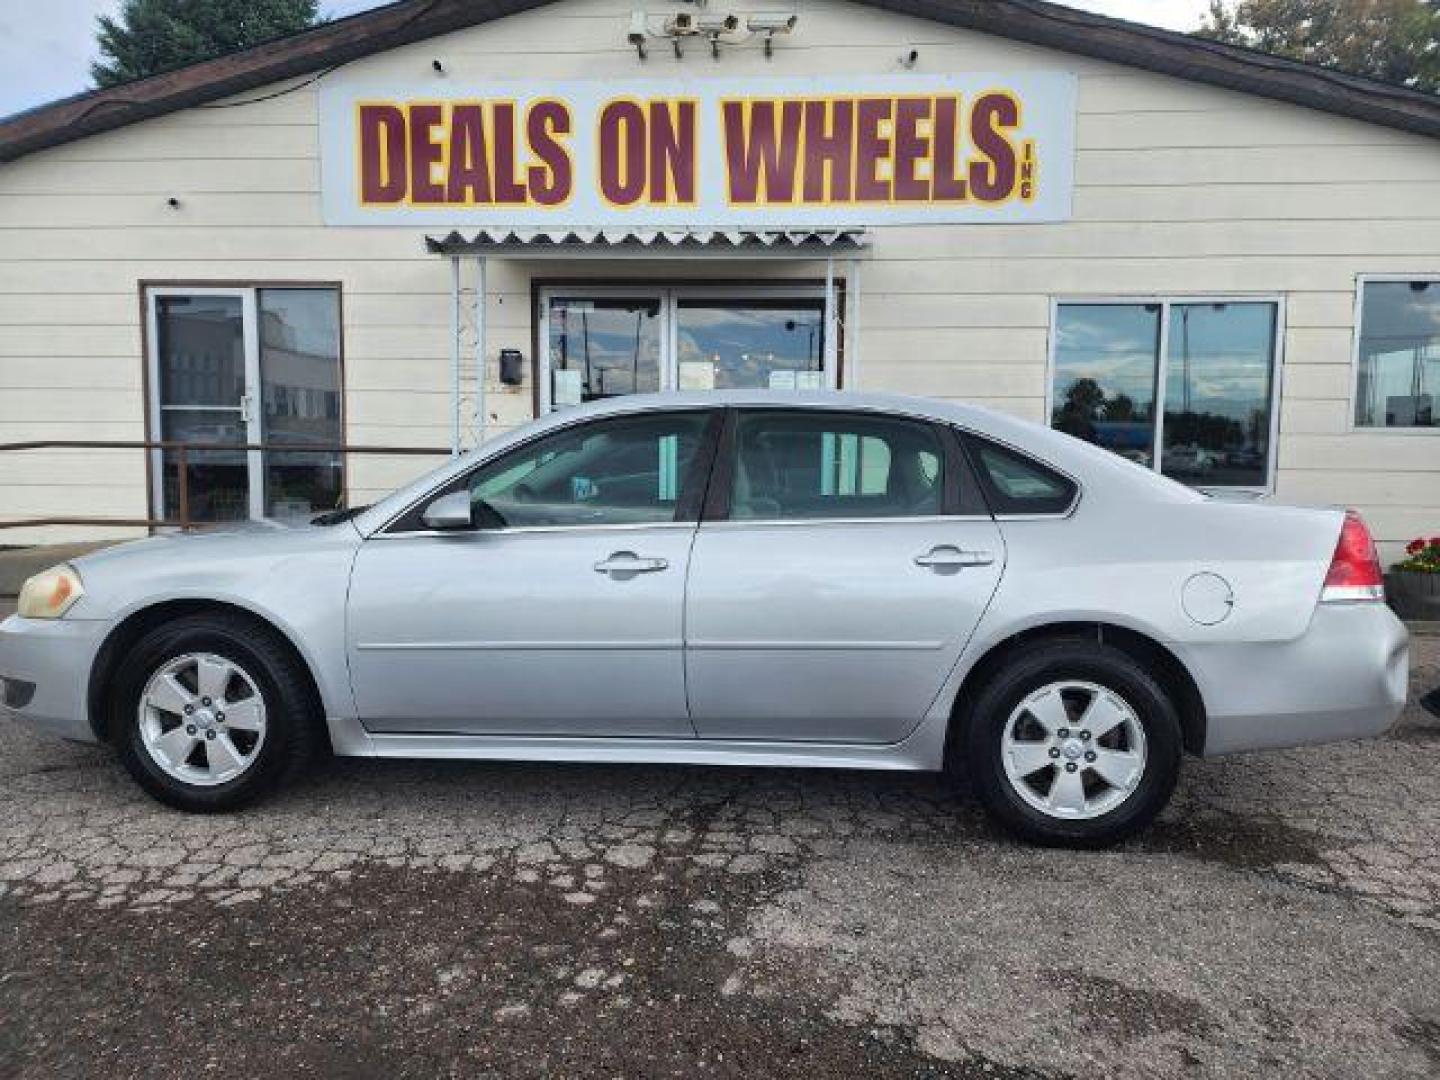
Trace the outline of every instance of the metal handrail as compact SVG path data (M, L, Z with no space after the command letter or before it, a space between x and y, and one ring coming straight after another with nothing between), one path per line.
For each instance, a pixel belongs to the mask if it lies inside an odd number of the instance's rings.
M355 446L346 444L240 443L203 443L168 440L36 440L0 444L0 452L46 450L112 450L175 451L178 479L178 518L152 518L57 517L0 520L0 529L53 526L100 526L191 529L195 524L190 517L189 478L189 454L213 451L380 455L413 456L452 456L453 452L449 447L377 446Z

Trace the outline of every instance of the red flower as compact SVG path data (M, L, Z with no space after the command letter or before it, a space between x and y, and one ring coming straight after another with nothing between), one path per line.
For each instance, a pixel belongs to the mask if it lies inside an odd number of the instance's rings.
M1405 550L1408 555L1416 555L1423 551L1427 545L1425 540L1421 538L1416 538L1406 545Z
M1440 549L1440 536L1434 536L1429 539L1429 546L1435 548Z

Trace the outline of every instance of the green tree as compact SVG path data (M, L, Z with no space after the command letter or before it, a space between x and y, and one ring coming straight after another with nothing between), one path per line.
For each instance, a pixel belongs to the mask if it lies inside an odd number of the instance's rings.
M1433 92L1440 91L1440 0L1211 0L1210 13L1196 35Z
M116 85L239 50L318 24L318 0L124 0L117 17L98 16L97 39L101 59L91 65L91 75L99 87Z

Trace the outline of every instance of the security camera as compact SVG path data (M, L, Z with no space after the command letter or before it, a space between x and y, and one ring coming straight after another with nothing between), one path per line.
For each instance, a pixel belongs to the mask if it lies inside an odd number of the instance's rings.
M793 30L798 21L798 16L794 14L776 13L761 13L748 16L747 29L754 33L784 34L789 33Z
M647 15L643 10L632 11L630 28L627 37L628 42L636 48L639 59L643 61L646 57L646 44L649 32Z
M670 38L676 59L683 57L682 38L698 33L695 23L695 17L687 12L681 12L668 17L663 24L664 33Z
M719 39L722 34L732 33L739 28L739 18L732 14L701 14L697 20L698 31L708 37L710 44L712 55L715 59L719 59Z
M699 15L696 24L699 32L707 34L731 33L737 30L739 26L739 18L733 14L707 14Z
M762 13L749 16L746 27L752 34L764 33L764 51L767 58L772 57L773 47L773 39L776 34L787 34L792 32L798 20L798 15L783 13Z

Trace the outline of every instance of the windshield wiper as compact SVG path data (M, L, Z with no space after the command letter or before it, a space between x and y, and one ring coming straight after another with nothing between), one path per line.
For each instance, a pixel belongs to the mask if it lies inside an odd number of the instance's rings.
M329 526L339 524L350 520L369 509L371 504L365 504L359 506L329 511L316 516L311 519L310 524L317 526Z

